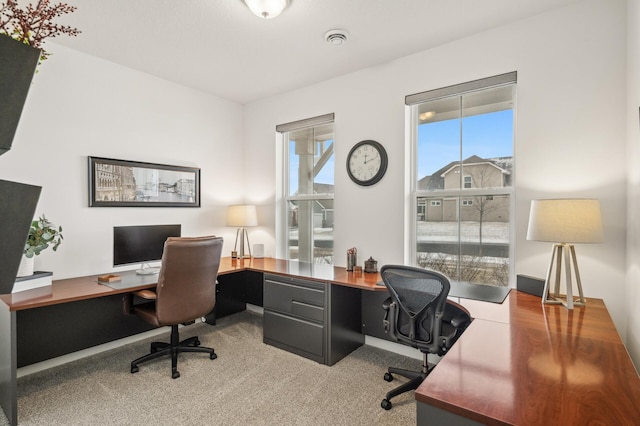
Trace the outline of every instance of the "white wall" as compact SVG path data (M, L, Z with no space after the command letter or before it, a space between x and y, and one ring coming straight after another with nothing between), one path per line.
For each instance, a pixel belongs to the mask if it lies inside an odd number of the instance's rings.
M532 199L558 197L595 197L602 201L605 243L596 245L582 245L576 247L586 296L604 298L621 335L626 336L625 315L626 150L625 127L625 36L626 4L625 0L587 0L571 6L502 27L394 61L250 104L245 106L245 165L247 198L261 201L265 212L274 212L276 167L274 131L275 125L335 111L336 204L335 237L336 264L344 266L343 253L351 246L357 246L362 261L372 255L380 264L404 262L403 216L405 207L404 189L405 123L404 96L410 94L512 71L518 71L516 153L515 273L544 277L551 253L551 244L526 241L529 204ZM389 155L389 168L383 180L371 188L359 188L349 180L344 166L349 149L361 139L376 139L385 146ZM267 252L275 253L275 216L270 215L271 225L263 236Z
M639 123L640 93L640 42L640 0L628 0L628 19L627 48L628 55L627 82L627 109L628 171L628 218L627 222L628 230L627 253L627 325L628 329L626 341L627 348L635 362L636 368L640 370L640 311L639 307L640 301L640 218L638 213L640 209L640 128Z
M233 177L241 174L242 142L242 109L240 105L214 97L48 42L46 49L54 54L40 68L33 81L12 149L0 158L0 178L43 186L36 214L45 213L49 219L63 226L64 241L57 251L48 250L36 258L36 269L54 271L54 279L112 271L112 226L123 225L181 223L184 235L218 234L226 237L225 252L230 252L235 237L233 229L225 227L226 204L243 201L241 183L234 182ZM87 156L94 156L196 167L201 168L202 208L88 208L88 163Z

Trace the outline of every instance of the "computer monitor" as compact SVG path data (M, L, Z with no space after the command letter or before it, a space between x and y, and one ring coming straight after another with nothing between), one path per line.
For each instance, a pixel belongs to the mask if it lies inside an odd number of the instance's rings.
M159 272L159 268L153 268L145 264L148 262L161 261L165 242L170 237L181 237L181 225L177 224L172 225L153 225L131 226L118 226L114 227L113 241L113 258L114 266L118 266L139 263L141 264L140 268L135 271L139 274L151 274Z

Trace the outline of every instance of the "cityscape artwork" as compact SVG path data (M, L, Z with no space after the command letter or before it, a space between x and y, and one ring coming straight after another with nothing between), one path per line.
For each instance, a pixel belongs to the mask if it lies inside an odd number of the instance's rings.
M89 207L200 207L200 169L196 168L176 166L94 157L89 157Z

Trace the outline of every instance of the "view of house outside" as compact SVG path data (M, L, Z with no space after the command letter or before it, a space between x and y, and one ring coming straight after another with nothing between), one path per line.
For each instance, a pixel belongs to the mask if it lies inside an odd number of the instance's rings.
M455 281L502 286L509 286L510 256L510 230L513 171L513 84L439 99L420 104L414 108L417 115L415 173L417 180L415 190L415 223L416 265L440 271Z

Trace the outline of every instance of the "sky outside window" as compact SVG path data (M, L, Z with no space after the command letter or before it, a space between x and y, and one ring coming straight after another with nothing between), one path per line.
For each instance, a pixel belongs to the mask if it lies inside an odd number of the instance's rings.
M506 110L470 116L462 118L462 139L460 133L460 122L459 118L422 124L418 126L418 180L435 172L451 162L460 160L460 145L462 140L462 160L474 155L484 158L509 157L513 156L513 109Z

